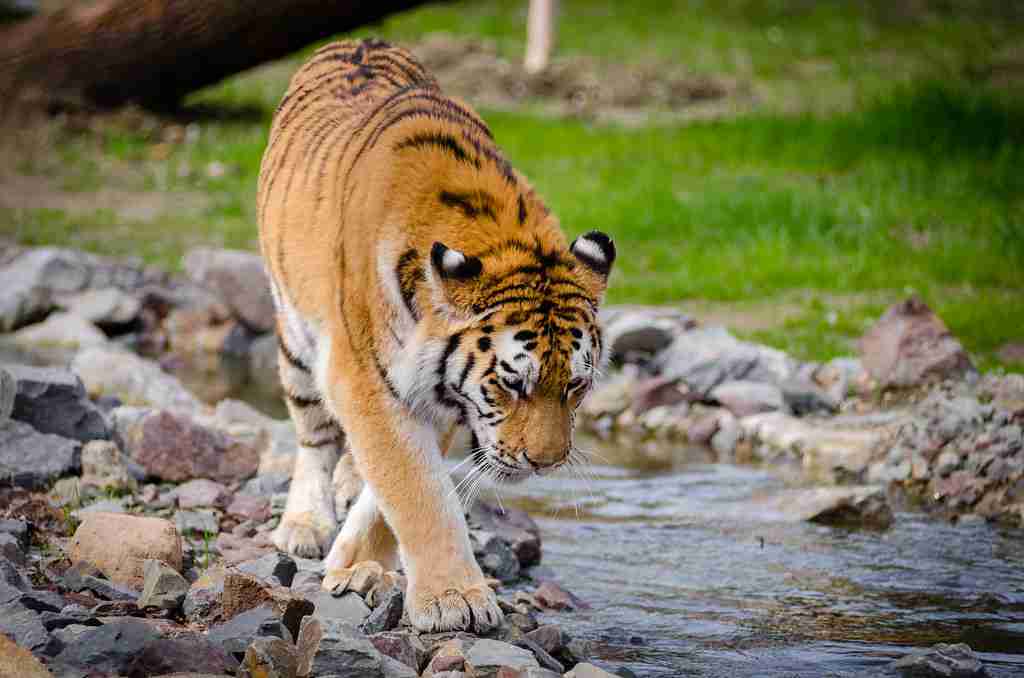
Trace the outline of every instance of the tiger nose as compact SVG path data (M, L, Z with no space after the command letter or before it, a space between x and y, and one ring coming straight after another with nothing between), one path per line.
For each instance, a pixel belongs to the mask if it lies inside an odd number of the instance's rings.
M529 449L523 453L526 460L534 470L544 469L562 462L568 454L568 450L564 450L560 452L556 450L549 450L538 453L532 453Z

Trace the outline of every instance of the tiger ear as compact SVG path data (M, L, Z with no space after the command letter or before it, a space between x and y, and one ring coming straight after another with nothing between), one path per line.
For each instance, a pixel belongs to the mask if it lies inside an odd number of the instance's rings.
M571 242L570 251L586 268L589 276L595 284L597 296L602 295L607 285L607 280L616 257L616 249L611 237L599 231L589 231Z
M435 242L431 249L431 281L435 306L450 314L467 317L471 314L473 289L484 268L479 258L466 255L439 242Z

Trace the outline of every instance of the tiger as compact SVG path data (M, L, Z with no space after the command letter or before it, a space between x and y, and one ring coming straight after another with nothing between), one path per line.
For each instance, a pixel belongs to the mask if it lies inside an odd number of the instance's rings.
M527 180L507 162L482 118L466 104L443 94L437 82L409 52L376 39L334 42L319 49L295 73L273 117L256 187L259 239L275 305L280 377L298 443L285 511L271 538L279 550L311 559L325 554L323 588L339 596L365 569L404 570L408 619L420 631L488 631L503 622L496 596L473 556L464 511L443 459L454 431L468 429L474 468L503 483L552 472L572 461L574 413L594 382L605 352L598 312L617 251L610 236L594 230L568 242L557 220Z

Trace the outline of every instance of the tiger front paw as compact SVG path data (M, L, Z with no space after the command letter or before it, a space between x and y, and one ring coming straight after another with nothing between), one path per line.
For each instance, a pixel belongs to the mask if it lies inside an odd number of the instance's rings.
M497 596L484 580L476 584L467 587L421 586L415 588L411 586L406 598L410 622L418 629L424 632L456 631L461 630L482 633L498 627L503 622L503 615L497 603Z
M318 520L308 512L290 516L286 513L278 527L272 533L271 540L278 550L303 558L319 558L328 551L336 531L336 526L333 521L333 517L329 520L322 518Z

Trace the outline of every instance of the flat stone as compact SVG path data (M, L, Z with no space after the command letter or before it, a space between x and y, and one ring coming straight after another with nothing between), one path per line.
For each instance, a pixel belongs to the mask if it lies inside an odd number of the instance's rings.
M231 499L231 493L224 484L205 478L196 478L179 485L173 492L173 496L177 501L178 507L182 509L192 509L206 507L224 508Z
M317 617L321 632L321 637L311 664L311 675L334 675L344 678L374 678L382 674L382 655L367 638L352 625L329 618Z
M10 341L16 345L27 349L56 347L71 349L78 349L90 347L102 347L109 343L106 335L93 324L74 314L63 312L56 312L51 314L42 322L25 327L10 335Z
M197 424L185 417L166 411L154 411L144 415L123 433L125 451L145 469L147 474L164 481L181 482L195 478L210 478L224 483L247 478L256 472L259 460L257 448L233 438L221 431Z
M482 678L496 678L499 669L506 667L518 670L523 670L531 668L540 668L536 658L529 651L504 642L485 638L478 641L470 648L466 655L466 663L469 673L474 676Z
M975 370L966 352L939 317L919 297L912 297L889 308L878 321L860 340L860 351L864 367L880 386L904 388L918 385L930 380L939 380L949 377L960 377Z
M226 303L236 317L256 332L267 332L273 329L275 310L262 258L257 254L241 251L206 248L193 248L183 257L183 266L188 276L212 291Z
M212 642L223 647L229 654L242 655L253 641L260 637L276 637L291 643L293 638L291 633L270 606L261 606L239 614L230 620L212 627L207 632L207 638Z
M8 484L32 490L45 489L60 477L77 473L81 465L81 445L78 441L54 435L40 433L28 424L15 421L8 421L0 425L0 486Z
M551 581L545 581L541 583L533 594L536 600L545 608L559 610L566 610L589 609L589 605L578 598L573 594L556 583Z
M334 619L355 626L362 624L371 615L371 610L364 602L362 597L354 592L348 592L338 597L334 597L328 592L321 589L311 594L306 594L306 598L314 604L316 616Z
M831 525L854 526L863 526L875 528L886 528L893 523L893 513L883 489L878 486L841 486L791 490L783 492L761 506L762 517L766 519L776 518L787 521L807 521Z
M526 636L542 648L549 654L554 655L560 654L566 647L569 641L569 637L560 627L550 624L546 624L526 633Z
M252 575L272 585L291 587L298 568L293 558L287 554L276 552L267 554L256 560L237 565L238 570Z
M589 663L579 663L571 670L565 674L565 678L618 678L617 676Z
M28 649L20 646L15 642L0 633L0 676L7 676L11 678L53 678L52 674L31 653Z
M102 396L115 397L128 406L143 406L187 414L204 410L204 405L182 385L178 379L164 372L156 362L141 357L131 352L112 346L86 348L78 352L71 363L71 370L78 374L90 396L96 398Z
M148 643L133 662L128 675L159 676L176 671L183 671L204 674L222 675L235 672L238 667L238 662L220 647L198 634L190 634L167 638L159 638Z
M19 365L6 365L5 369L16 379L16 393L11 418L29 424L38 431L84 442L111 437L109 428L103 414L88 400L82 381L71 371L60 368L48 368Z
M930 648L913 650L889 666L907 678L981 678L989 675L981 661L977 657L969 645L963 643L955 644L943 644L939 643Z
M168 610L177 610L183 601L190 587L182 575L161 561L150 559L144 562L144 584L142 593L138 601L138 607L143 608L153 607Z
M160 560L179 572L182 566L182 554L180 537L173 524L164 519L120 514L94 514L86 517L76 531L69 546L69 557L73 563L84 561L93 564L111 580L138 589L143 588L145 561L149 559Z
M784 400L782 390L773 384L739 380L724 382L714 387L709 394L710 399L717 402L738 417L742 417L764 412L785 411L789 409Z
M323 636L323 630L320 622L317 617L310 615L302 619L299 634L296 640L296 646L298 658L297 675L302 676L309 676L312 670L313 662Z

